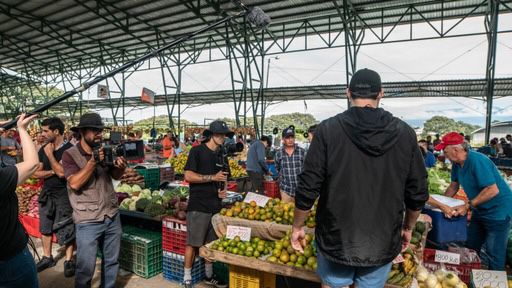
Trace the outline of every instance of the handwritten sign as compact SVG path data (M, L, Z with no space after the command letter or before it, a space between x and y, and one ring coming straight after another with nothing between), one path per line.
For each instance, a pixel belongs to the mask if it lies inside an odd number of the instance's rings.
M226 238L229 239L234 239L237 235L243 241L250 241L251 235L251 228L245 227L228 225L227 227Z
M505 271L497 271L485 270L473 269L472 272L472 282L474 287L477 288L491 287L496 288L507 288L508 286L507 280L507 276Z
M393 261L393 264L398 264L404 262L405 260L402 255L403 254L399 254Z
M460 254L456 253L453 253L444 251L436 250L435 256L435 260L433 261L440 263L444 263L458 265L460 264Z
M271 198L270 198L266 196L257 194L252 192L248 192L244 200L245 203L250 203L251 201L255 201L257 206L262 207L264 207Z

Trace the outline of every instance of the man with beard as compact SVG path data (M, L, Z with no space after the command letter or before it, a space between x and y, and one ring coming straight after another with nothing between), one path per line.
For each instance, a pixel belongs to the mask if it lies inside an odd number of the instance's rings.
M95 270L96 260L96 254L99 246L102 253L101 287L111 288L115 286L119 265L118 261L122 231L116 194L111 180L121 178L127 165L123 156L116 159L113 166L107 166L104 162L104 153L101 144L105 127L99 115L94 112L82 115L78 126L71 128L72 131L80 131L81 139L77 145L66 150L62 159L68 190L69 197L73 211L73 219L76 225L77 261L75 283L75 288L90 287Z
M40 231L42 235L43 253L43 257L37 264L37 270L40 272L50 267L55 266L56 262L51 254L52 248L52 236L55 231L60 245L66 245L66 254L64 264L64 273L65 277L72 277L75 272L75 265L72 261L75 234L74 231L74 224L72 218L72 209L69 201L63 167L60 162L64 151L74 146L68 142L64 142L64 124L59 118L53 117L44 120L41 125L42 127L42 137L47 144L42 147L38 153L40 163L38 170L34 173L34 177L44 179L44 184L43 189L39 196Z

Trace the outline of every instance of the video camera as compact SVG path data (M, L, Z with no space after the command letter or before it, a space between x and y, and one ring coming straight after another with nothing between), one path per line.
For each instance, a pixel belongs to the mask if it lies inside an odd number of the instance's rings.
M114 166L114 161L119 157L124 157L127 161L132 160L136 160L144 157L144 144L142 140L137 140L135 141L127 141L118 145L103 145L104 159L100 164L107 166ZM99 157L99 146L93 150L93 154L94 158L97 162L100 162Z

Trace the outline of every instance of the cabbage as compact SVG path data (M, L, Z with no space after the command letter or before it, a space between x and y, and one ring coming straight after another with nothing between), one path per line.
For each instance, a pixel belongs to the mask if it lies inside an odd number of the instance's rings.
M153 196L151 197L160 196L161 191L160 190L156 190L154 191L153 191L151 195Z
M138 192L142 191L142 189L139 185L135 184L131 187L131 191L134 192Z
M124 199L121 203L119 208L125 210L129 210L129 205L130 207L131 202L133 202L133 200L129 198L125 198L127 199Z
M122 184L116 188L116 192L119 192L131 194L132 192L132 187L131 189L130 185L126 184Z
M135 202L132 198L132 202L130 202L129 206L129 210L132 211L136 211L136 201L137 203L136 199Z
M149 189L145 189L141 191L139 195L139 198L145 198L150 200L152 199L152 195L150 190Z

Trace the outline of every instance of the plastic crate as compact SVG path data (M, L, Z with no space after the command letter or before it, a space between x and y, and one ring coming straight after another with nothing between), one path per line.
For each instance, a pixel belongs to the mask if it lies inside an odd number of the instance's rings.
M271 273L264 272L248 268L230 265L229 268L229 288L275 288L276 279L276 275Z
M230 282L229 281L229 267L227 264L220 262L214 262L213 265L213 273L221 280L226 283Z
M142 176L144 177L144 181L145 187L152 190L156 190L159 189L160 183L160 168L146 168L148 169L140 168L136 168L135 170Z
M121 242L121 246L119 259L120 267L124 269L132 272L144 278L149 278L161 273L162 271L162 237L160 233L129 226L124 226Z
M267 197L276 198L280 198L280 193L279 182L277 181L265 181L267 180L263 181L264 191L265 189L265 194Z
M182 282L184 275L184 256L177 254L164 251L163 254L163 278L172 281ZM204 261L201 257L196 257L193 264L191 272L192 276L192 284L198 283L203 280L205 276Z
M184 256L185 252L187 238L187 234L186 221L167 216L162 219L162 247L164 251L176 253Z
M461 242L466 241L467 237L467 218L463 216L458 217L448 218L444 217L443 212L426 209L423 211L432 218L432 229L428 235L428 239L436 244L443 244L453 242Z
M458 265L443 263L439 263L435 262L435 256L436 250L434 249L425 248L423 258L423 266L432 273L438 270L443 266L445 270L455 272L463 282L469 285L470 284L471 272L472 269L480 269L481 264L479 260L475 262L471 263L462 263ZM472 249L471 251L476 254Z
M174 169L172 166L168 165L161 165L160 167L159 165L160 173L160 183L167 182L171 182L175 180L175 176Z

